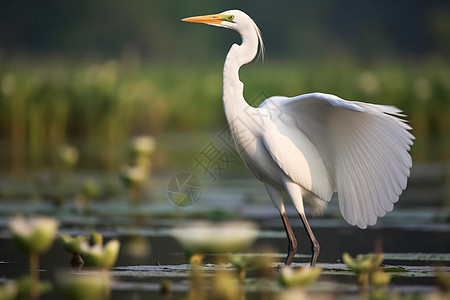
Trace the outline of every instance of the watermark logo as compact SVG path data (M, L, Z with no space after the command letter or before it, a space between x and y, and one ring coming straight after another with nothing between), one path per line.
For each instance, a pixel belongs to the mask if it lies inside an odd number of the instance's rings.
M238 117L220 131L215 139L208 144L193 158L196 163L196 167L203 169L203 176L210 178L212 182L216 181L218 177L222 176L224 172L228 171L231 164L236 162L236 156L238 156L247 148L253 145L256 141L256 137L252 136L249 132L248 124ZM249 102L250 106L245 111L246 119L250 122L255 122L258 124L265 121L263 120L268 117L256 112L251 108L258 105L268 97L264 92L261 92ZM217 146L223 144L232 152L226 151L219 146ZM231 128L234 128L234 137L231 129ZM236 138L237 143L234 142Z
M252 107L255 107L268 98L265 92L260 92L249 102L250 106L243 111L242 118L238 117L232 121L219 132L216 137L203 147L198 154L193 157L196 167L202 170L202 175L214 182L226 172L230 169L230 165L239 160L238 156L244 151L250 147L254 147L257 140L256 137L251 134L249 126L259 126L264 130L265 123L269 120L276 120L281 116L282 111L275 102L264 105L264 109L256 110ZM188 207L193 205L200 199L202 191L201 181L195 175L186 172L182 172L171 178L168 184L168 197L171 202L177 206L182 207Z
M202 189L201 184L198 178L194 175L190 173L186 172L182 172L172 177L168 184L168 196L170 201L177 206L182 207L187 207L191 206L197 202L201 198Z
M231 163L233 163L235 160L229 157L229 154L224 151L217 146L212 140L211 142L202 149L194 158L196 162L196 166L202 168L204 176L209 176L213 182L216 181L217 177L222 175L223 172L228 170Z

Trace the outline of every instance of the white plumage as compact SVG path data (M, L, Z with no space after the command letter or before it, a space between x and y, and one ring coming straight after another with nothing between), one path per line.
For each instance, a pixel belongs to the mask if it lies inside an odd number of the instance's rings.
M286 215L282 192L286 192L294 204L306 229L312 245L313 254L311 264L315 264L319 250L319 245L306 219L303 206L305 203L316 215L323 210L334 192L338 193L339 204L342 215L349 224L363 228L376 223L377 219L392 210L406 186L412 162L409 152L414 136L410 133L411 127L401 117L405 117L397 107L344 100L336 96L322 93L312 93L290 98L278 96L268 98L257 109L248 105L243 96L243 85L239 78L239 68L254 59L258 51L258 44L263 54L262 38L258 28L250 17L238 10L231 10L220 14L188 18L183 21L206 23L211 25L233 29L241 34L243 44L232 46L227 56L224 67L223 101L225 113L240 156L257 178L263 182L274 204L280 212L289 240L289 251L285 264L290 264L297 249L297 243Z
M292 180L300 184L323 200L329 201L333 192L338 192L340 208L343 216L348 223L363 228L376 223L376 219L392 209L400 194L406 187L406 183L412 163L408 150L412 144L413 136L407 131L412 128L399 118L401 112L394 107L346 101L332 95L314 93L291 98L270 98L259 107L263 108L274 103L281 112L280 121L275 123L278 128L283 127L294 119L294 123L285 139L295 141L305 137L309 143L304 143L304 151L301 145L295 147L305 153L311 153L310 173L306 174L299 169L299 161L284 148L284 143L278 145L283 150L269 147L271 154L280 166ZM317 180L312 182L308 175ZM283 156L276 152L286 152Z

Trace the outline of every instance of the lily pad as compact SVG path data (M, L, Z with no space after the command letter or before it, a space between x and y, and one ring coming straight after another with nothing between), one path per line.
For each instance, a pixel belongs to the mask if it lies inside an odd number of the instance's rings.
M420 261L450 261L450 253L385 253L384 256L384 260L399 260Z
M396 273L401 272L408 272L407 270L401 267L386 267L382 269L386 272L392 272Z

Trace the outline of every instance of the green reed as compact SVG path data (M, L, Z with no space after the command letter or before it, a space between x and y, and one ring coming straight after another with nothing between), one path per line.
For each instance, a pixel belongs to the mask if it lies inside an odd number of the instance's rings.
M115 170L126 161L128 140L131 136L149 134L158 136L170 131L200 131L220 129L225 125L221 100L221 67L219 63L209 66L203 65L150 63L139 66L129 66L126 61L111 61L77 64L55 60L40 61L0 61L0 168L18 173L31 169L38 169L55 165L55 150L64 143L75 144L80 150L80 167ZM336 94L346 99L368 101L381 104L391 104L401 107L409 117L417 141L412 151L415 161L449 160L450 140L447 135L450 130L450 69L445 67L445 62L435 59L424 62L400 63L388 60L363 65L350 59L332 59L321 62L292 63L280 62L257 62L243 68L240 76L245 85L244 96L255 106L262 101L261 95L282 95L293 96L303 93L318 91Z

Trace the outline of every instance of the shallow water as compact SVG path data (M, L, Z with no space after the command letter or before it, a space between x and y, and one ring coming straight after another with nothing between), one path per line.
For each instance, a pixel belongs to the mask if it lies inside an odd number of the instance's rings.
M6 220L17 213L53 215L61 221L60 233L88 235L92 229L102 233L106 239L119 238L122 245L118 260L110 272L113 277L112 299L159 299L160 280L169 279L173 282L171 299L185 299L189 288L190 267L184 255L182 247L171 235L171 229L181 222L203 219L218 220L236 219L254 221L259 227L258 237L250 252L269 247L271 251L264 254L274 258L273 271L274 278L286 255L287 241L280 218L261 185L253 179L236 180L224 178L213 184L202 178L202 196L193 206L185 208L176 207L167 199L167 183L172 175L155 176L145 202L135 206L129 205L124 195L120 194L105 200L97 200L92 203L89 212L76 209L71 198L60 206L49 200L32 200L16 197L3 197L0 207L0 281L16 278L28 273L28 260L15 246L6 227ZM438 200L429 201L420 196L436 185L426 176L414 175L410 185L393 212L389 213L374 226L364 230L348 225L341 217L336 199L332 200L323 217L310 219L310 223L321 245L321 251L318 261L324 271L319 280L308 288L311 300L325 296L338 299L359 298L356 277L341 261L342 253L348 252L352 255L372 252L380 246L385 254L384 266L394 273L388 292L394 294L412 294L427 295L438 291L435 276L437 270L450 272L450 207L442 205L447 199L431 193L429 198ZM72 270L69 264L71 257L57 241L50 251L42 256L40 273L42 279L56 283L61 272L89 273L89 269ZM311 255L309 242L299 219L293 209L289 206L288 213L299 243L299 250L293 264L294 268L307 265ZM274 279L262 289L250 270L245 286L246 299L262 299L262 292L270 299L277 299L283 292ZM204 270L209 277L218 269L235 272L231 265L216 265L217 256L205 256ZM61 299L60 291L56 287L48 294L44 295L43 299ZM436 184L442 189L448 193L448 186Z

